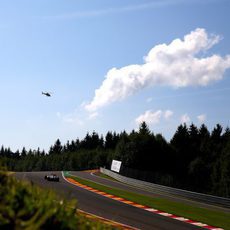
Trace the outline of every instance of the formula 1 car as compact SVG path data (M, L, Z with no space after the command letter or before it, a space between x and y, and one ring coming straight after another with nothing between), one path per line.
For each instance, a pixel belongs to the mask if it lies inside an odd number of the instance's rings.
M59 177L55 174L51 174L49 175L45 175L44 179L46 179L48 181L52 181L59 182Z

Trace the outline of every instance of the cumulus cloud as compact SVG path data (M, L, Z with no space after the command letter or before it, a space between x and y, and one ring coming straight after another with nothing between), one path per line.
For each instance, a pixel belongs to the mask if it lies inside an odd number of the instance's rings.
M165 110L164 116L166 120L170 119L172 117L173 113L171 110L167 110L166 112Z
M206 115L204 114L200 114L202 115L198 115L197 118L200 123L204 123L206 120Z
M61 120L63 121L61 122L68 123L80 126L84 125L84 120L79 118L76 114L76 110L74 113L66 114L64 114L64 115L59 112L56 113L57 118L59 118Z
M137 124L139 124L145 121L146 123L151 124L155 124L159 123L160 119L162 115L162 111L160 110L159 110L155 112L151 112L153 111L149 110L147 111L143 114L142 114L138 117L137 117L135 121L136 121Z
M181 116L181 123L189 123L191 120L189 116L187 115L189 114L185 114Z
M166 119L166 120L170 118L173 114L173 112L169 110L164 111L160 110L158 110L154 112L150 110L148 110L146 111L135 119L136 124L138 124L138 125L143 122L145 121L147 124L152 125L158 124L160 121L160 120L162 117Z
M98 117L99 114L96 112L94 112L90 114L89 115L88 119L91 120L92 120Z
M63 117L63 121L66 123L69 123L81 126L84 125L84 122L77 117L70 115L65 116Z
M211 83L222 79L224 73L230 66L230 55L223 57L219 55L213 55L205 57L198 57L200 56L221 40L220 36L207 33L205 29L201 28L197 28L196 30L192 31L181 39L178 38L174 40L169 44L161 44L157 45L151 49L144 59L144 64L139 65L137 64L126 66L119 69L115 68L110 69L106 75L104 80L99 88L95 90L94 99L85 105L85 109L89 111L95 111L102 107L114 102L119 101L142 90L147 87L153 87L158 85L169 86L176 88L191 86L205 86Z

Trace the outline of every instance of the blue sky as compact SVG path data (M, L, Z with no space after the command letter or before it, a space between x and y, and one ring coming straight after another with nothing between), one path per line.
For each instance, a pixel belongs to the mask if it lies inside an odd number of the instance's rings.
M230 1L226 0L116 0L88 0L12 1L0 1L0 108L0 144L10 148L14 151L23 147L34 149L40 148L48 150L58 137L63 144L68 140L85 137L86 133L94 130L100 134L104 134L108 131L130 131L137 128L140 122L145 120L154 133L161 133L168 141L175 132L178 125L185 122L189 125L192 122L198 126L204 122L210 130L219 122L225 129L229 125L230 111L229 101L230 91L230 31L229 27L230 15ZM41 94L42 91L52 92L52 97L48 98Z

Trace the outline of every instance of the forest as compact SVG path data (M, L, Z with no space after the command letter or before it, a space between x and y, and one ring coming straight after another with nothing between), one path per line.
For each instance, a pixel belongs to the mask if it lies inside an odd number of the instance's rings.
M2 145L0 151L0 159L7 168L12 171L41 171L64 170L78 170L95 169L101 167L110 168L113 159L122 161L122 165L120 174L130 177L168 186L209 194L225 197L230 197L230 128L224 128L218 123L210 132L204 123L199 128L193 124L189 126L185 124L180 124L169 142L160 134L155 134L149 128L145 122L140 125L138 130L134 130L129 133L125 131L119 133L108 131L104 137L96 132L89 133L81 140L78 139L69 141L63 145L59 139L54 142L47 153L39 148L36 150L27 150L24 148L20 151L13 152L10 148L6 148Z

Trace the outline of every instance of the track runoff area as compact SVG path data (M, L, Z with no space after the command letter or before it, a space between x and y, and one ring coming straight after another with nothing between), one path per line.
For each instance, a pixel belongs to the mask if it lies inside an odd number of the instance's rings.
M108 198L127 204L144 210L153 213L184 222L188 224L189 224L201 227L205 229L216 230L222 230L224 229L220 228L203 223L199 222L180 216L179 216L165 212L146 206L127 200L123 198L112 195L98 190L82 184L67 176L65 176L63 170L62 172L62 176L64 180L71 184L82 188ZM98 219L104 222L108 222L114 226L120 227L124 229L137 229L130 226L121 224L116 222L110 221L106 219L97 216ZM92 214L92 218L94 216L95 218L97 217Z

